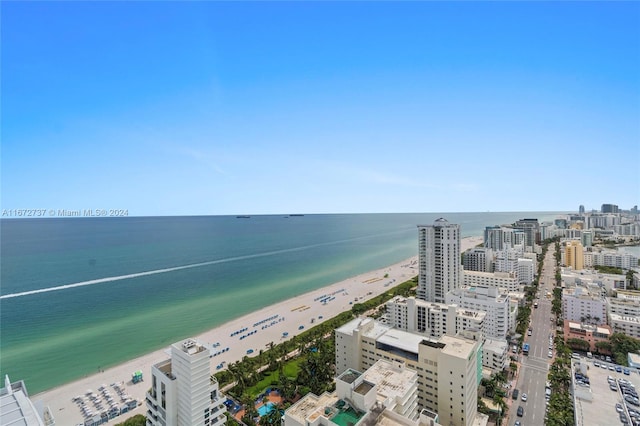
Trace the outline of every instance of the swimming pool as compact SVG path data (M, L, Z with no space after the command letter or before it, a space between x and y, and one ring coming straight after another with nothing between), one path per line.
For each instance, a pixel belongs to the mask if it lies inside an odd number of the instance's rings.
M275 409L276 408L274 408L276 404L272 403L273 402L269 402L266 404L261 406L257 409L260 416L264 416L270 412Z

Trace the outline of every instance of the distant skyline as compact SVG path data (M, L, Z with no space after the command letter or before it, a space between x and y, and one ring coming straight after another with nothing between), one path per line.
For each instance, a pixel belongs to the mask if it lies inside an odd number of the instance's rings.
M312 213L530 211L589 211L609 202L627 210L640 202L640 2L58 2L2 2L1 209L127 209L129 216Z

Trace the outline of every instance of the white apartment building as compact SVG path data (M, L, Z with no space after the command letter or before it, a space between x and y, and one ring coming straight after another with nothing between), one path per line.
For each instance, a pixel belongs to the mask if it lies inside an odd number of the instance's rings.
M620 225L621 221L621 216L618 214L591 214L586 218L587 220L588 228L599 228L610 229L616 225Z
M463 284L464 287L472 287L477 286L498 288L502 292L516 292L521 291L521 285L516 273L512 272L483 272L469 271L465 270L463 276L464 277Z
M193 339L187 339L171 345L171 358L156 364L152 366L152 385L146 395L147 415L147 426L217 426L226 424L226 409L224 403L226 399L219 390L217 381L211 377L210 364L210 352L206 347Z
M607 297L607 310L609 314L617 314L623 316L635 316L640 317L640 291L624 290L618 290L615 297Z
M493 250L483 247L476 247L468 250L463 253L463 266L464 270L472 271L493 272L493 256L494 258Z
M493 226L489 227L486 227L484 233L484 247L497 251L521 246L523 251L526 243L526 233L521 229L517 229L499 226Z
M483 346L483 358L482 362L484 367L489 369L493 372L501 372L506 368L509 357L508 353L509 351L509 345L506 340L490 339L485 339Z
M519 258L517 264L517 269L516 273L519 282L523 284L528 285L532 283L534 279L536 266L536 262L532 259L528 258Z
M395 328L436 338L446 334L454 336L463 330L473 330L478 332L477 340L482 341L484 337L484 322L486 313L462 308L457 306L423 301L412 297L406 298L401 296L397 296L386 303L386 309L385 322Z
M597 325L607 324L606 305L606 300L600 293L591 294L585 287L575 287L569 288L563 290L562 299L562 306L563 316L565 320L577 322L588 322Z
M449 292L446 296L446 304L455 304L462 308L486 312L484 331L486 337L498 339L498 340L505 339L509 332L510 318L510 297L506 294L501 294L498 288L494 287L478 286L459 289Z
M422 335L396 329L369 318L357 318L335 330L336 360L336 370L338 374L350 369L361 371L370 367L382 358L393 363L404 363L406 367L417 372L418 378L418 407L437 414L440 424L450 426L470 426L474 424L477 411L477 389L481 374L482 365L480 343L463 338L444 335L437 340L426 338Z
M418 225L419 265L419 278L417 294L418 298L431 302L444 303L446 294L451 290L459 288L461 284L461 275L462 267L460 259L460 227L456 224L451 224L441 217L435 221L433 225Z
M598 289L603 293L610 293L614 290L619 289L625 289L626 277L622 274L606 274L593 270L588 270L572 271L566 268L561 268L561 277L562 281L567 287L576 286L580 286L587 287L590 292L595 293Z
M611 313L609 316L609 324L613 330L614 333L622 333L628 336L636 339L640 339L640 317L636 316L627 316Z
M615 250L599 249L594 249L596 250L584 252L584 267L605 266L615 267L623 269L630 269L638 266L638 257L626 252L619 252Z
M629 223L627 224L615 225L611 228L619 235L626 236L640 236L640 224L636 223Z

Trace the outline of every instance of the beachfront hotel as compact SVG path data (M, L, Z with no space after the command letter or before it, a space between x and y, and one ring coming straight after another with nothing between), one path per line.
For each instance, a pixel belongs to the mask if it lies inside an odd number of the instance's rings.
M210 365L210 353L208 349L194 339L187 339L171 345L171 358L156 364L152 366L152 385L146 396L147 414L147 426L217 426L224 425L226 421L225 396L220 393L217 381L211 376Z
M477 406L477 390L482 372L482 355L481 342L459 337L444 335L437 339L428 338L420 334L399 330L370 318L357 318L335 330L335 341L336 371L338 375L350 369L358 371L365 371L381 359L396 364L403 364L409 369L418 373L418 410L437 414L439 424L451 426L467 426L478 425Z
M419 280L417 294L418 298L430 302L445 303L445 296L449 291L459 288L461 284L462 265L460 259L460 226L456 224L451 224L443 218L439 218L431 225L418 225Z

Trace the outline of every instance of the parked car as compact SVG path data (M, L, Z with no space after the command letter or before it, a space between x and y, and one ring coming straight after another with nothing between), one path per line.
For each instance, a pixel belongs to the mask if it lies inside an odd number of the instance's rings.
M550 350L548 353L548 358L552 358L553 356L553 352Z
M624 370L623 368L623 373L626 375L630 375L630 370L625 368Z
M523 417L524 413L524 408L521 406L519 406L517 410L517 416L519 417Z

